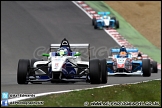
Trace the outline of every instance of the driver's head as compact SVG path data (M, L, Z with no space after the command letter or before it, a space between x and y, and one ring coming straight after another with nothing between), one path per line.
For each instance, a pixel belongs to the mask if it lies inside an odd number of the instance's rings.
M141 57L142 55L140 51L138 54L138 57Z
M62 47L57 50L57 55L62 56L68 55L68 50L64 47Z
M124 45L122 45L120 49L120 52L126 52L126 49Z
M108 16L103 16L104 19L108 18L106 17Z
M126 56L126 52L125 51L121 51L120 54L120 56Z

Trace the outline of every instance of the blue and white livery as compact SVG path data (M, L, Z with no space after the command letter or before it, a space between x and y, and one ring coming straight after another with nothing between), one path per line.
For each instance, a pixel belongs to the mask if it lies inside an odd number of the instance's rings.
M44 53L43 56L47 57L47 60L41 60L31 59L31 62L27 59L20 59L18 63L17 78L18 85L19 84L28 84L28 82L34 83L38 83L50 81L51 83L55 83L59 81L73 82L84 81L93 84L107 83L107 78L106 63L106 59L102 60L97 60L99 59L94 60L90 60L90 52L89 54L90 48L90 44L69 44L69 42L64 38L61 43L62 44L51 44L49 53ZM71 48L76 49L83 48L87 49L88 53L87 55L89 60L84 62L81 58L81 53L72 51Z
M134 59L134 58L131 53L132 52L138 52L138 49L136 48L126 48L123 46L120 48L111 49L110 51L112 54L111 56L107 57L110 59L107 62L107 69L108 75L140 75L148 77L151 76L151 70L150 59L146 59L140 60ZM112 53L117 53L118 54L114 54Z
M101 15L101 17L97 19L96 17L93 17L92 22L93 27L94 25L94 29L95 29L102 28L100 29L105 28L119 28L119 22L120 21L116 20L116 17L111 17L109 16L110 12L98 12L98 15Z

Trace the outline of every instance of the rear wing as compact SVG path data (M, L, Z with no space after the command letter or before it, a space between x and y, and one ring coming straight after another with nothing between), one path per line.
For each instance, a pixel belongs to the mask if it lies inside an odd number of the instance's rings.
M89 48L90 46L90 44L70 44L70 48ZM60 48L60 44L51 44L50 48L52 49L53 48Z
M110 12L98 12L99 15L106 15L110 14Z
M90 44L87 43L83 44L69 44L71 50L73 48L74 49L79 48L77 49L83 48L88 49L89 61L90 59ZM50 47L50 51L51 53L52 49L56 49L60 48L60 44L51 44Z
M136 48L126 48L126 51L129 52L138 52L138 49ZM112 54L113 53L117 53L120 52L120 49L111 49Z

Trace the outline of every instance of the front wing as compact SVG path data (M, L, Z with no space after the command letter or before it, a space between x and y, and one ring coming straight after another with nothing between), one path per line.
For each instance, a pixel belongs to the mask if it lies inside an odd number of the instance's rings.
M129 72L119 72L113 73L107 72L108 75L138 75L142 76L144 74L140 71L136 71L138 72L127 73Z

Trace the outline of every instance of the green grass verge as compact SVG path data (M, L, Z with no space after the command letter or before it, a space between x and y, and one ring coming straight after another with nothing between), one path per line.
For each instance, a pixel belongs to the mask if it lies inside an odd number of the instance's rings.
M118 31L118 32L134 46L138 48L139 50L148 55L153 59L159 63L161 63L161 50L159 49L151 43L143 36L133 27L127 22L126 21L126 20L115 11L112 8L102 1L85 1L85 3L89 5L91 7L96 11L98 12L99 11L109 11L111 12L110 16L116 16L117 20L119 20L120 24L120 28L116 30Z
M89 101L87 102L100 101L105 102L110 101L112 102L117 101L121 102L122 101L135 102L139 101L148 102L147 104L155 102L155 101L160 103L161 105L161 80L153 80L155 81L144 82L137 84L136 84L116 85L111 87L101 88L91 89L89 90L75 91L68 93L56 94L44 96L33 99L30 100L31 101L44 101L44 105L38 105L35 107L46 106L63 107L67 106L68 107L78 106L82 107L84 106L84 102ZM21 106L24 107L34 107L29 105L28 105L26 106ZM17 106L19 105L15 105L13 106ZM30 101L28 100L26 100L26 101Z

